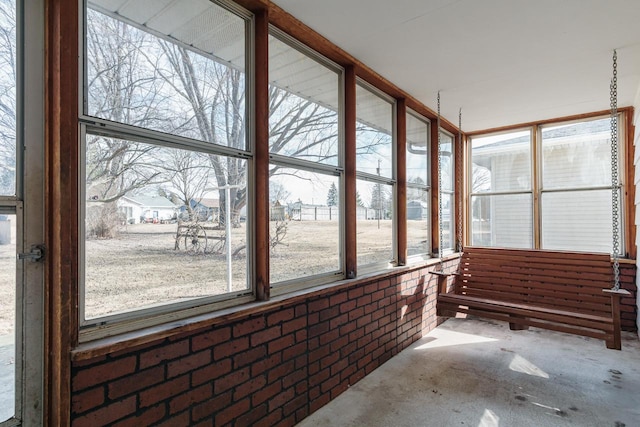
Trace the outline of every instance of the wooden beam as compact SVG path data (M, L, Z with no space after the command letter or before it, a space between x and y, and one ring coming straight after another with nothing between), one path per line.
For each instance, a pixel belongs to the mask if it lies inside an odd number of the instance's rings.
M397 101L396 122L396 146L397 151L396 155L397 171L397 204L396 211L397 235L398 265L406 265L407 255L407 213L406 158L407 112L405 100L402 98Z
M344 128L345 132L344 165L344 205L345 227L345 266L347 278L355 278L357 275L357 249L356 232L357 226L356 215L357 211L356 196L357 189L356 188L356 76L354 67L348 66L345 70L344 86L345 112L344 119L345 123Z
M45 278L45 347L45 418L50 425L68 425L70 421L71 403L71 359L70 350L76 346L78 341L78 239L78 217L79 195L78 186L79 168L78 132L79 66L79 2L58 0L46 2L46 60L45 151L46 174L45 219L47 258Z
M625 192L623 196L623 201L625 210L624 221L624 242L626 250L626 256L632 259L636 259L637 255L637 245L635 236L637 231L636 220L636 212L635 199L636 195L635 178L635 147L634 143L635 127L633 123L634 109L632 108L624 112L623 117L626 124L624 136L625 137L624 156L624 168L625 174L624 178Z
M254 128L255 142L254 153L255 175L254 183L255 217L255 239L254 243L256 296L258 300L268 300L270 296L270 279L269 258L270 254L269 235L269 79L268 75L269 53L268 49L269 43L269 18L267 9L255 13L255 64L254 68L255 84L254 110L255 116Z
M431 217L431 250L432 254L438 253L440 257L441 253L439 249L440 245L439 238L439 207L438 200L439 196L438 179L438 155L439 151L438 146L438 136L439 132L437 122L436 120L432 120L430 128L431 152L430 160L431 200L431 207L430 211Z

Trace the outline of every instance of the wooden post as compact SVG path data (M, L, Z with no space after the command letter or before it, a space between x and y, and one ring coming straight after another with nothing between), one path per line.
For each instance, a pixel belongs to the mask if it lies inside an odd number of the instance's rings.
M345 118L344 116L345 125L344 186L345 242L345 266L347 278L355 278L357 274L357 252L356 231L357 223L356 216L357 212L356 195L356 74L353 66L348 66L345 70Z
M406 109L406 103L404 99L397 100L397 117L396 121L397 125L397 152L396 156L397 162L397 203L396 210L398 261L398 265L406 265L407 255L407 202L406 169L406 136L407 132Z
M269 88L268 73L269 55L268 51L269 19L267 10L256 11L255 20L255 139L254 157L255 167L255 178L254 182L255 196L255 266L256 294L258 300L268 300L270 296L270 281L269 258L270 254L269 239L269 105Z
M622 289L615 290L611 289L604 289L603 292L611 296L611 305L613 324L613 337L607 338L606 343L607 348L612 349L621 350L621 327L620 304L620 299L631 295L629 291Z
M430 173L431 205L431 250L434 255L437 253L440 257L439 226L439 209L438 200L439 196L438 179L439 170L438 169L438 136L437 121L432 119L430 129L431 140Z

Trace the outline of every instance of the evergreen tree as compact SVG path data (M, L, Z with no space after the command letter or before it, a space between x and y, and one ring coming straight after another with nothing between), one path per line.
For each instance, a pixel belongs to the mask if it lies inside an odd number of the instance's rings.
M358 191L356 191L356 205L360 207L364 207L364 204Z
M327 200L326 204L328 205L326 206L337 206L338 204L339 199L337 187L336 187L335 183L332 183L328 191Z

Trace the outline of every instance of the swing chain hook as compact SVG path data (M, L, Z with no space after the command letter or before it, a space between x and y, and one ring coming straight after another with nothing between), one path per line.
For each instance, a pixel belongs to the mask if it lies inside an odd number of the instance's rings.
M613 290L619 290L620 286L619 270L620 244L620 230L619 226L620 206L620 193L619 170L618 147L618 119L617 96L617 53L614 49L613 56L613 76L611 80L610 87L611 125L611 167L612 189L612 247L613 269L614 276L613 279Z

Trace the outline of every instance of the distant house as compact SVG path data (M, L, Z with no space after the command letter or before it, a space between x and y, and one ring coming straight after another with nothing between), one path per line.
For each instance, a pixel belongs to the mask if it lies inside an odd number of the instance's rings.
M165 197L157 196L141 196L123 196L117 202L119 211L123 214L128 223L161 222L168 221L177 218L178 207Z
M423 220L428 219L430 214L429 207L427 203L420 200L411 200L407 202L407 212L406 212L408 220Z
M219 199L205 198L200 199L191 199L189 203L191 210L196 217L197 221L214 221L219 218L220 208ZM180 207L180 215L183 220L190 220L187 207L184 205Z

